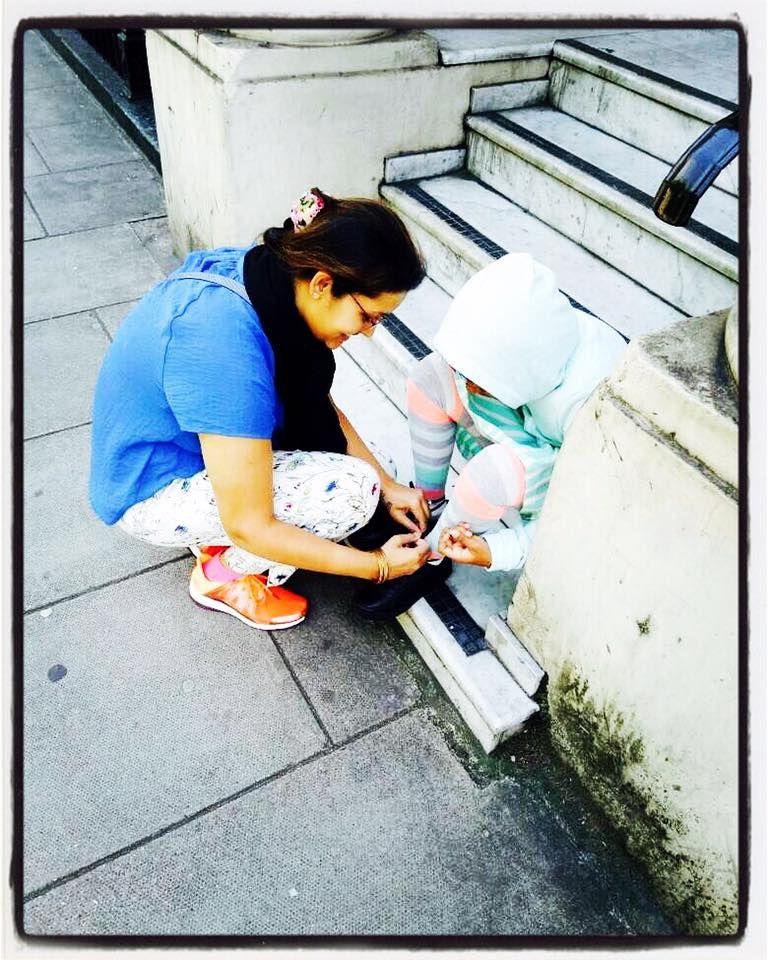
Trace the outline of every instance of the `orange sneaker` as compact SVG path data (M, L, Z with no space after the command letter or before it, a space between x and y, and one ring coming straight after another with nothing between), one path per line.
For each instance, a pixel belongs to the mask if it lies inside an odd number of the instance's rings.
M249 574L226 580L221 564L208 565L208 561L218 558L219 551L208 553L208 548L202 546L190 578L189 593L193 600L202 607L233 615L247 625L258 629L271 630L284 629L297 625L305 619L308 605L307 599L282 587L267 587L265 576L257 574Z

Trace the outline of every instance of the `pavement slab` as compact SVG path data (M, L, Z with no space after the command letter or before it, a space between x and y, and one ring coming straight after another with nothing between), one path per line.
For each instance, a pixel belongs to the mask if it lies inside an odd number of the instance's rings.
M24 128L28 133L37 128L64 124L104 120L107 114L87 88L77 81L73 74L73 82L51 87L35 88L23 92L23 104Z
M387 642L395 628L388 624L368 624L353 614L352 595L362 585L362 581L299 571L290 581L289 588L310 599L310 612L305 622L290 630L275 634L275 640L316 710L334 742L339 742L415 704L419 696L418 688Z
M475 787L422 712L416 711L321 757L25 904L25 929L28 934L261 935L569 935L668 932L663 920L635 891L631 882L606 896L608 883L582 855L544 804L530 802L517 784L508 781L499 795ZM518 815L503 819L502 802Z
M64 315L138 298L165 276L155 260L145 248L129 225L123 223L81 232L31 241L25 244L24 267L26 280L24 290L26 320L35 320Z
M144 159L125 163L115 163L95 168L57 173L31 178L26 183L26 190L49 234L56 235L124 222L131 219L165 214L165 209L162 182L151 166Z
M25 177L44 175L50 172L48 167L43 160L39 152L29 137L25 135L24 140L23 175Z
M67 84L73 85L73 75L71 69L58 58L45 59L41 57L37 62L25 64L23 75L24 91Z
M113 338L119 326L130 311L139 301L137 300L132 300L114 304L107 306L98 308L95 312L108 332L110 338Z
M110 341L94 312L85 313L28 324L24 327L24 437L28 438L83 424L91 420L93 395L101 360ZM54 369L57 375L50 376Z
M24 640L25 888L28 892L107 855L321 751L326 740L267 633L250 629L232 618L199 609L187 594L188 564L182 562L143 574L125 582L57 605L46 618L35 612L26 616Z
M58 56L47 42L34 30L25 30L23 40L23 66L25 74L30 67L53 62L61 62ZM70 71L70 76L74 80L74 75Z
M41 238L46 236L46 232L40 220L26 195L24 197L24 225L23 227L25 240L32 240Z
M90 461L90 426L86 425L26 441L24 445L24 546L26 559L24 573L25 609L36 608L99 586L182 556L187 556L189 552L152 546L129 536L117 528L105 525L93 512L88 501L88 465Z
M29 138L53 172L96 168L106 165L140 159L149 166L138 151L109 118L103 116L80 123L61 123L27 131Z
M167 216L131 222L131 226L141 241L153 256L165 273L169 273L181 265L182 258L176 255L173 249L173 242Z

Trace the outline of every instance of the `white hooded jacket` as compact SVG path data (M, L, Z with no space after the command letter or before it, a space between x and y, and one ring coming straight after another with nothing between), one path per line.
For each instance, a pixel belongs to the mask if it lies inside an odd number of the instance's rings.
M491 263L468 280L455 297L432 343L452 368L509 407L519 410L526 432L559 448L573 417L599 383L611 371L626 345L624 338L602 320L572 306L558 288L553 272L524 253L510 253ZM512 569L523 564L527 546L521 532L510 529L484 535L493 555L492 569Z

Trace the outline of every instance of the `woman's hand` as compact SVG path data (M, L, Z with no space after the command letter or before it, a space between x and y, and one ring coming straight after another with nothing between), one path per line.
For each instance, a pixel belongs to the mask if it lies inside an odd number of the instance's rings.
M432 551L426 542L420 538L418 532L392 536L381 548L389 565L388 580L411 574L423 566Z
M478 565L486 568L490 566L492 559L489 547L484 538L473 533L468 524L462 522L458 525L444 529L439 537L438 552L458 563Z
M425 531L430 512L422 490L400 484L393 480L386 485L382 484L382 499L389 513L395 521L415 533L419 533Z

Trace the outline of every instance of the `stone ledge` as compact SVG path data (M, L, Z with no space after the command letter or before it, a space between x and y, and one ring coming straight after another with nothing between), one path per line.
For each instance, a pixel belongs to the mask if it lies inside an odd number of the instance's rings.
M234 81L240 82L273 80L313 76L332 76L437 66L439 62L438 46L435 40L419 32L400 33L369 42L340 46L297 47L273 45L213 31L162 29L157 31L168 41L194 59L216 79L226 83Z
M725 361L723 336L728 311L724 310L706 316L681 321L661 331L641 337L629 346L620 365L609 381L611 391L651 424L711 470L718 477L738 490L738 398Z

